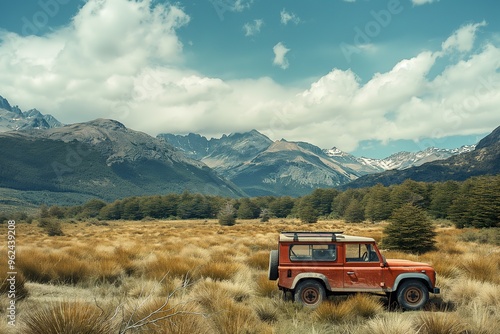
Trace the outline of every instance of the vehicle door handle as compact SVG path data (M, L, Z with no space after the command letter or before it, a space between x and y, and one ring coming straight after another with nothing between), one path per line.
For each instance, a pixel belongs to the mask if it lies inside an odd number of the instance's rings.
M354 275L355 273L356 272L350 271L346 273L348 274L346 275Z

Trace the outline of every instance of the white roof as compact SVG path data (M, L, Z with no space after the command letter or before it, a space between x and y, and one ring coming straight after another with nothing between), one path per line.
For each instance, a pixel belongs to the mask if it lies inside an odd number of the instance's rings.
M346 235L340 233L332 232L303 232L299 231L295 232L291 231L289 232L281 232L279 238L279 242L291 242L296 241L303 242L307 241L316 242L329 242L333 241L340 242L374 242L374 238L356 236Z

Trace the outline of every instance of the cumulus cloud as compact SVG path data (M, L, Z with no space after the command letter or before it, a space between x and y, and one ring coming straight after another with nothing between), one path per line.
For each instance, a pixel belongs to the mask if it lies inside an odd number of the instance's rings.
M245 32L245 36L252 36L257 34L260 32L262 25L263 27L264 21L261 19L255 19L252 23L248 23L244 24L243 29Z
M273 51L275 56L273 62L273 64L278 66L282 68L282 69L286 69L289 67L289 63L287 57L286 59L286 54L290 51L282 42L278 42L273 48Z
M43 36L21 36L4 31L0 33L0 93L22 109L37 108L67 123L85 121L100 117L117 119L129 127L155 135L162 132L182 133L197 132L211 137L227 133L257 129L274 139L304 140L324 148L335 146L347 151L354 150L361 140L375 140L383 142L400 139L438 138L451 135L485 133L499 123L498 110L500 103L500 49L491 43L475 49L469 46L483 22L460 28L447 39L440 50L421 52L398 62L388 71L376 74L365 83L351 70L333 69L313 82L306 88L279 84L267 77L254 79L224 80L187 69L183 63L183 47L176 34L177 29L189 23L189 16L174 5L151 5L150 1L88 0L70 25ZM470 50L458 60L452 60L445 69L436 68L435 62L453 50ZM273 48L275 55L274 64L286 69L288 48L281 42Z
M182 62L182 45L177 36L175 30L189 22L190 18L178 7L158 4L152 7L150 1L98 0L89 0L73 19L70 25L43 36L32 36L24 37L4 31L0 31L0 84L4 96L32 107L38 107L57 115L67 122L86 120L90 117L100 117L108 113L117 102L130 99L135 80L142 70L153 64L162 64L162 66L179 66Z
M286 25L290 22L297 24L300 22L300 18L293 13L288 12L284 9L280 12L281 22L282 24Z
M449 52L455 50L461 52L467 52L471 50L476 37L477 30L481 27L485 26L487 22L483 21L481 23L471 24L466 25L462 27L456 31L448 38L442 44L442 48L444 52Z

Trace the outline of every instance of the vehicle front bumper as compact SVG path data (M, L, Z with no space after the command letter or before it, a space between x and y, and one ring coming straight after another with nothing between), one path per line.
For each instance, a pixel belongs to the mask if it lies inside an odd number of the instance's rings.
M436 287L434 287L431 292L435 294L440 294L440 288Z

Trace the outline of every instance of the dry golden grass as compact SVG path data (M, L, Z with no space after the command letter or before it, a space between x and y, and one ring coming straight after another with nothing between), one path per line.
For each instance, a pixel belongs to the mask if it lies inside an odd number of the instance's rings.
M249 266L258 270L267 270L269 262L269 251L259 251L257 252L252 254L248 256L246 262Z
M466 325L461 318L457 315L453 313L441 312L422 312L416 320L416 328L418 328L418 333L427 334L461 334L466 333Z
M448 328L452 334L455 319L467 324L466 330L472 333L495 333L500 324L500 247L466 242L461 234L470 232L455 229L444 225L438 228L437 251L421 255L383 251L386 258L401 258L431 263L436 269L442 294L436 297L434 303L442 302L441 313L396 312L388 310L380 304L380 298L366 295L358 295L347 298L335 297L313 311L301 307L295 303L282 301L276 282L267 280L269 250L276 248L279 231L294 230L343 231L347 234L369 236L380 241L385 224L345 224L339 221L321 221L315 224L306 224L293 220L274 219L263 224L257 220L239 221L233 227L222 227L214 220L129 222L125 221L111 222L107 225L87 225L85 221L74 224L63 223L64 236L50 237L35 224L16 224L18 257L16 262L19 274L26 278L25 289L30 295L18 304L20 326L33 326L38 320L53 323L63 315L65 319L87 317L94 320L118 309L123 311L124 316L115 316L114 333L124 328L132 313L134 321L140 320L158 308L168 298L175 307L163 314L170 315L181 309L185 311L163 320L126 331L129 333L311 333L432 333L435 328ZM105 309L103 315L93 313L96 307ZM6 305L6 296L0 296L0 305ZM0 321L0 332L7 325ZM4 232L5 226L0 226L0 235ZM6 250L0 244L0 255Z
M413 326L413 322L412 318L401 313L392 313L390 314L384 314L383 316L377 317L368 321L365 325L361 327L359 333L368 334L409 334L418 333Z
M97 333L108 334L116 332L116 325L111 318L110 314L105 312L96 306L89 303L81 302L76 302L62 301L38 306L23 314L23 324L19 333L34 334L53 334L68 333L91 334Z
M314 318L319 321L336 323L348 321L352 320L354 316L352 305L348 303L344 302L336 303L329 301L320 304L314 312Z
M256 291L259 296L267 297L271 297L276 296L280 294L280 292L278 289L277 283L276 281L272 281L268 279L267 273L265 274L261 274L257 276L256 281Z
M344 300L334 302L330 301L323 303L314 311L314 315L317 320L336 323L352 321L358 317L361 318L371 318L383 312L383 305L377 298L366 294L356 294Z

